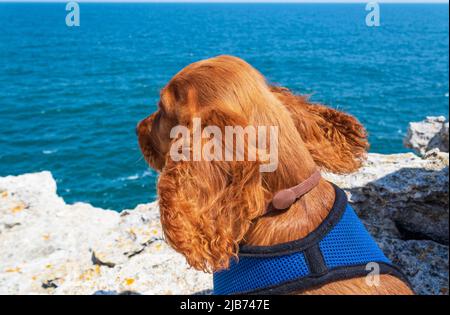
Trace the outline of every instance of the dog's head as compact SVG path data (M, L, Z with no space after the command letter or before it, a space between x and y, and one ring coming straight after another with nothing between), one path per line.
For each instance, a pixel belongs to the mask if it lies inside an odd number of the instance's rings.
M166 238L175 249L183 254L194 268L207 271L215 271L228 267L230 258L237 255L238 247L253 220L264 212L266 204L277 190L298 184L299 179L294 175L301 172L301 167L315 165L337 172L350 172L358 168L367 148L366 134L363 127L351 116L323 106L309 104L305 98L294 96L287 89L269 86L264 78L257 70L241 59L229 56L220 56L191 64L174 76L162 90L158 110L138 124L137 130L140 147L147 162L155 169L161 171L158 186L161 219ZM267 161L258 155L256 159L232 160L174 160L171 153L174 143L180 140L170 133L177 126L184 126L191 134L195 133L193 124L194 118L200 119L202 126L212 126L225 134L227 127L275 126L279 129L277 144L279 167L272 173L260 173L260 166ZM194 145L193 141L184 144L184 151L192 153ZM247 140L244 144L244 154L252 145ZM221 141L227 148L227 141L224 137ZM201 138L202 146L209 140Z

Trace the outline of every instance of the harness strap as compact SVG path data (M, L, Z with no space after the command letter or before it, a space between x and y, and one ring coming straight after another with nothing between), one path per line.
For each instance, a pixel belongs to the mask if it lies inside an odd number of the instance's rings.
M234 295L281 295L291 294L295 292L298 294L308 290L312 288L316 288L332 282L349 279L357 277L367 277L371 270L367 269L365 264L360 265L355 265L336 268L320 276L314 275L310 275L301 279L297 279L281 284L255 290L248 292L237 292L231 293ZM379 269L379 275L390 275L400 279L402 281L414 292L414 290L410 282L398 267L389 263L381 262L377 262Z

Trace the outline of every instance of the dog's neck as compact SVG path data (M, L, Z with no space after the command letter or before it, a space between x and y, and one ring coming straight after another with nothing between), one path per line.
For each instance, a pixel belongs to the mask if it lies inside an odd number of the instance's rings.
M288 209L280 212L262 216L254 221L241 242L248 245L262 246L278 244L303 238L315 230L326 217L334 204L335 194L334 186L322 179L316 187L300 198ZM284 126L279 131L278 156L279 160L277 169L271 173L264 173L262 180L263 186L267 194L265 202L269 202L278 191L297 185L307 179L318 169L317 165L292 121L289 112L283 112L278 106L266 121L256 121L255 124ZM273 121L273 116L282 121ZM260 209L262 214L265 209Z
M242 243L249 245L260 246L265 246L278 244L303 238L315 230L326 217L334 204L335 194L334 188L330 183L323 179L321 179L318 185L305 195L298 199L289 209L280 211L275 211L257 219L246 234ZM301 177L305 179L314 172L316 166L311 166L307 169L303 169Z

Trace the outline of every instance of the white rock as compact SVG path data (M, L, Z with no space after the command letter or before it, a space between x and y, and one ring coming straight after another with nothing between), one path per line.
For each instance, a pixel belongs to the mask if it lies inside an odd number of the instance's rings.
M326 177L342 188L347 190L350 196L350 200L360 211L360 215L366 218L373 217L377 213L382 217L387 217L395 222L400 227L408 232L443 243L448 244L449 227L448 192L449 172L448 174L449 154L434 150L427 153L423 159L411 153L386 155L376 154L369 154L368 159L364 166L357 173L341 176L327 173Z
M67 205L56 193L56 183L49 172L0 178L0 271L0 294L93 294L99 291L118 293L125 291L133 291L142 294L186 294L211 289L212 276L190 269L182 256L172 250L163 240L156 203L138 206L135 210L119 213L114 211L101 209L82 203ZM97 266L93 262L93 253L95 253Z
M428 151L436 148L443 152L449 152L449 123L443 115L438 117L427 117L424 121L418 122L410 122L407 134L404 140L404 145L408 148L413 149L421 155L424 155Z

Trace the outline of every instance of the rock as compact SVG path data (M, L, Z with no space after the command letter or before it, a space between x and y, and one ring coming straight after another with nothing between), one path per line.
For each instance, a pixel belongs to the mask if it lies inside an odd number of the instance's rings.
M183 256L172 250L164 240L160 224L157 203L140 205L134 209L120 212L96 208L84 203L68 205L56 193L56 183L49 172L16 176L0 177L0 276L0 294L86 294L105 295L148 294L211 294L212 276L189 268ZM391 260L401 267L419 294L448 294L448 154L432 149L422 158L411 153L390 155L370 154L362 169L354 174L344 175L324 174L327 178L342 187L347 193L351 202L369 230Z
M409 124L407 135L404 140L404 145L408 148L415 150L418 154L423 155L428 151L436 148L443 152L449 152L449 123L443 115L438 117L427 117L424 121L418 122L413 122Z
M383 221L383 226L394 226L385 220L389 220L393 222L400 238L400 233L406 233L415 238L425 238L449 245L449 212L448 208L449 202L449 168L449 154L431 150L423 159L411 153L387 155L375 154L369 154L368 159L362 169L355 173L341 176L331 174L327 174L326 177L348 192L351 201L357 209L362 217L372 221L376 220Z
M384 252L402 271L408 278L416 293L421 294L432 295L443 294L448 295L448 247L432 241L428 241L408 240L406 241L393 238L384 238L380 240L380 246Z
M56 183L49 172L0 178L0 260L0 294L97 294L115 292L120 294L187 294L212 288L212 276L189 268L182 256L172 250L163 240L158 211L157 204L140 205L135 210L120 212L95 208L87 204L79 203L68 205L56 194Z

